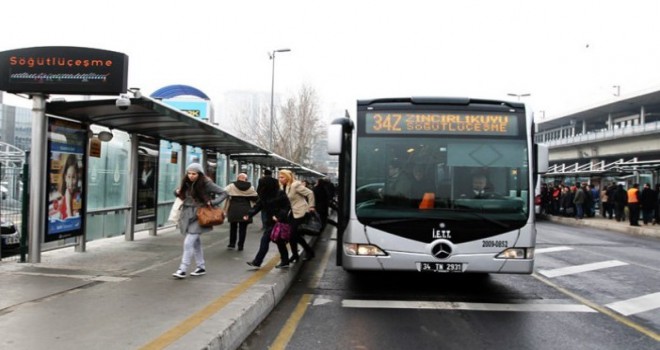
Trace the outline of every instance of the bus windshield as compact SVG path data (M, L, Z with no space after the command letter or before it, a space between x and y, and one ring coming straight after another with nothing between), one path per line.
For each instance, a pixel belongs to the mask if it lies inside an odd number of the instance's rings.
M355 208L357 217L362 223L371 225L398 223L402 220L412 221L446 219L478 223L489 222L506 229L518 228L524 225L529 214L529 180L528 151L525 137L508 136L504 137L467 135L432 137L428 135L361 135L357 143Z

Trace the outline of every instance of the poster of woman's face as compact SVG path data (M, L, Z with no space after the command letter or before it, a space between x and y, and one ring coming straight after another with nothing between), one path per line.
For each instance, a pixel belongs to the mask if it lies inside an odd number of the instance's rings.
M49 221L65 221L70 218L79 217L82 206L82 155L72 153L52 152L51 165L49 170L51 182L51 190L49 198ZM61 228L69 225L60 225Z
M46 234L44 238L46 242L84 234L83 230L85 214L84 203L85 197L83 192L86 172L84 168L88 135L86 128L79 124L54 118L49 118L48 125L48 156L47 179L48 193L47 204L47 223Z

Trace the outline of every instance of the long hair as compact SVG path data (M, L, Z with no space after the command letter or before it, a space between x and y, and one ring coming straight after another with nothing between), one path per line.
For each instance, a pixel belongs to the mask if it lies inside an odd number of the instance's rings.
M279 171L279 174L285 177L287 181L286 185L285 186L291 185L292 184L294 180L294 177L293 172L287 169L283 169Z
M61 175L60 188L60 193L64 196L66 192L67 188L66 183L66 176L67 170L71 167L75 168L75 173L76 177L80 176L77 158L74 154L69 154L62 169Z
M186 173L182 179L179 189L178 197L183 200L185 200L186 195L189 191L194 200L199 203L206 203L209 199L207 195L204 190L206 182L211 180L206 176L202 173L198 172L198 179L194 182L190 181Z

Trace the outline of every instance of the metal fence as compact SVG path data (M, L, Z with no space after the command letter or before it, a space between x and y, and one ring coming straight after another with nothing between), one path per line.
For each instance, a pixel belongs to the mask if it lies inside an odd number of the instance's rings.
M1 187L0 210L0 220L1 224L0 241L0 259L5 260L19 260L22 249L25 245L26 237L22 239L23 209L23 197L24 193L23 169L0 162L0 183Z

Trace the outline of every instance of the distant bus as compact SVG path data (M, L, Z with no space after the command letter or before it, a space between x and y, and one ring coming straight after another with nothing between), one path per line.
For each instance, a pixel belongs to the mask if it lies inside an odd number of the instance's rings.
M339 156L339 199L337 264L349 271L398 271L529 274L533 270L536 235L534 208L535 184L539 170L546 171L548 164L547 147L533 145L533 116L523 103L492 100L461 98L385 98L357 101L357 119L341 118L334 120L328 131L328 154Z

